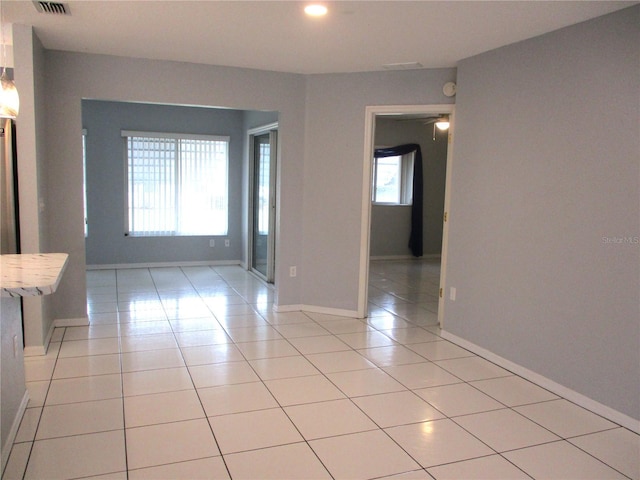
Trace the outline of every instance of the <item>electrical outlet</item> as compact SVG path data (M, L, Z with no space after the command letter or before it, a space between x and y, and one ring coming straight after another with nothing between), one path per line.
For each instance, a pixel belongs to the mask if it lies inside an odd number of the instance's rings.
M229 247L230 245L230 241L229 239L225 239L225 247Z
M291 266L290 269L290 277L296 277L297 275L297 267L295 266Z
M212 239L210 240L209 241L209 246L211 247L215 247L215 241L216 240Z
M450 299L451 301L455 301L456 299L456 288L454 287L450 287Z

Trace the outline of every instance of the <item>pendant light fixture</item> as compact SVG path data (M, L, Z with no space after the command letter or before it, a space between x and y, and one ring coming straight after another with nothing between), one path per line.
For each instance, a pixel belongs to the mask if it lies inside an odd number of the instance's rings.
M0 40L2 43L2 72L0 75L0 118L10 118L15 119L19 112L19 97L14 81L7 76L6 68L7 59L6 52L6 44L4 36L4 31L5 29L2 4L2 0L0 0Z

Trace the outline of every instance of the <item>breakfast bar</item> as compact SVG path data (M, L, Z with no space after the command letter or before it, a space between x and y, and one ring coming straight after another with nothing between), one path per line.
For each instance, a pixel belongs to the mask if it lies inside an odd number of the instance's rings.
M2 452L2 468L6 464L12 445L29 398L25 385L21 297L49 295L56 291L68 260L68 253L44 253L42 254L14 254L0 255L0 309L1 343L0 347L1 367L0 429Z

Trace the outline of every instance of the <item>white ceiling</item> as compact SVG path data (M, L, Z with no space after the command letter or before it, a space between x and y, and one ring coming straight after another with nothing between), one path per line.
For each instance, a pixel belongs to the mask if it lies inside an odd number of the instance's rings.
M49 49L252 68L307 74L382 70L385 64L416 62L427 68L452 67L461 59L495 48L532 37L633 5L636 1L378 1L328 1L329 13L325 18L308 18L303 14L304 1L187 1L143 0L131 1L109 0L67 1L71 16L58 16L39 13L31 0L2 0L4 22L32 25L45 48Z

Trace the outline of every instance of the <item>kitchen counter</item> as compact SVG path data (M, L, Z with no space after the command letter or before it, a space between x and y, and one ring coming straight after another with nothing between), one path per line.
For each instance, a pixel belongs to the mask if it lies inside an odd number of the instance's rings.
M0 441L2 457L1 473L4 469L29 399L25 381L23 342L22 307L22 297L48 295L56 291L68 260L68 254L60 253L48 254L14 254L0 255L0 376L1 380L0 391Z
M45 254L14 254L0 255L0 297L38 296L50 294L56 291L68 260L68 253L47 253Z

